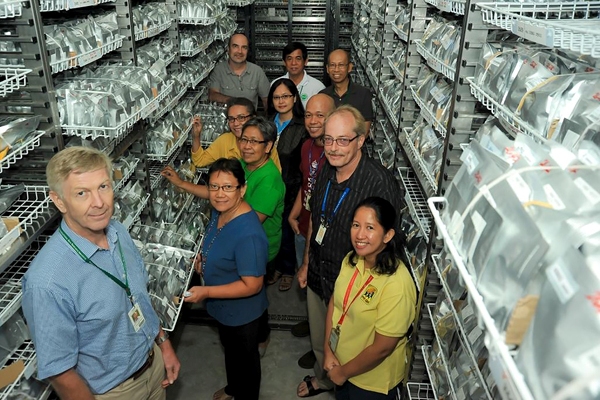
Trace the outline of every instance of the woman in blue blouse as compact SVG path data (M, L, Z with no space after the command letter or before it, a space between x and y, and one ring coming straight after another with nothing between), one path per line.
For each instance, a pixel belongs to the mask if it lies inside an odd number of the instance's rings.
M258 350L259 318L267 310L268 302L263 282L268 256L268 241L258 216L243 199L246 189L245 173L239 160L221 158L214 162L208 172L209 177L208 186L210 202L214 209L211 219L206 230L201 254L202 259L197 271L203 275L206 286L195 286L189 289L189 296L184 299L190 302L200 302L205 299L208 313L217 320L220 339L224 348L227 380L227 385L213 395L213 400L258 400L260 387L261 375L260 357Z

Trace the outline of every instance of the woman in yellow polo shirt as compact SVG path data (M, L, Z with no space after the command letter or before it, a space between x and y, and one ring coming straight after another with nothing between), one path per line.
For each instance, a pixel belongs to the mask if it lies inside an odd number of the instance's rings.
M227 104L227 120L230 131L222 134L206 149L201 148L201 134L203 127L202 119L198 116L193 117L192 138L192 149L191 153L193 162L196 167L205 167L210 165L220 158L229 158L242 159L237 140L241 135L243 125L250 119L256 115L254 104L249 100L245 98L232 98ZM276 148L273 148L269 156L273 161L280 172L281 168L278 154Z
M393 239L395 233L396 211L388 201L378 197L371 197L362 201L355 210L351 230L351 239L354 249L344 259L328 309L326 329L324 369L328 371L328 376L336 385L336 400L371 400L396 399L395 394L401 387L406 365L407 334L415 317L416 287L408 269L398 257Z

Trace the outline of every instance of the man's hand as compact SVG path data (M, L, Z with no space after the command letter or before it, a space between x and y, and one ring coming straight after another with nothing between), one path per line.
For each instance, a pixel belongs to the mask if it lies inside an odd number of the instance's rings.
M178 376L180 369L180 363L171 344L170 340L167 340L160 345L161 351L166 373L166 378L162 382L162 387L165 388L174 383Z
M174 168L170 166L166 166L161 172L161 175L167 179L172 184L178 187L183 183L183 180L182 180L174 169Z
M308 265L303 263L300 267L297 274L297 278L299 283L300 288L304 289L307 285L307 281Z
M184 302L198 303L209 297L209 288L206 286L194 286L188 289L189 296L184 296Z
M334 383L339 386L343 385L347 380L348 379L345 375L343 371L343 367L338 365L337 366L333 366L328 372L327 374L330 380Z
M192 124L192 133L194 137L200 137L203 127L203 123L201 117L197 115L193 117Z

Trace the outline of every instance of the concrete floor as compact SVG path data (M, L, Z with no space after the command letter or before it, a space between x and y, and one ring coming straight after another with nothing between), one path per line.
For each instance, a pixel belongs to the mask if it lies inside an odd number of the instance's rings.
M178 381L167 392L167 400L211 400L214 392L226 385L223 351L216 330L213 326L187 324L182 320L176 332L175 347L182 366ZM309 337L301 338L294 337L289 330L275 330L271 331L271 340L265 356L261 361L262 369L261 400L297 400L296 389L304 376L313 374L312 370L301 369L297 364L297 360L310 349ZM279 292L276 284L268 288L268 295L270 303L269 311L272 316L271 325L286 328L305 318L306 314L305 296L295 282L293 288L287 292ZM333 393L329 392L313 397L316 400L330 400L334 398Z

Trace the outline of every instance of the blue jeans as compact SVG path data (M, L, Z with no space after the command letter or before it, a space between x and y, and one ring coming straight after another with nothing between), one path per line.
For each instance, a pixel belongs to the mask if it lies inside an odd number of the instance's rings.
M378 393L362 389L354 385L351 382L347 381L341 386L335 386L335 400L401 400L400 396L402 391L402 381L396 387L392 389L386 394Z

